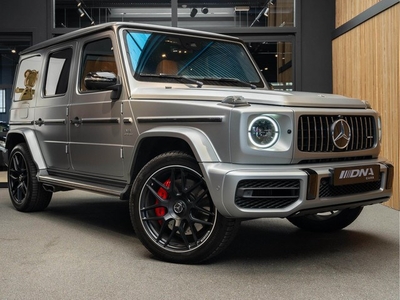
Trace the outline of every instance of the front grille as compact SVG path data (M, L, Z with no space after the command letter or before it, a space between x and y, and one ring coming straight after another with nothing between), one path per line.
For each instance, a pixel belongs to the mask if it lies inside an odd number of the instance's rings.
M373 148L375 141L375 120L373 116L345 116L341 117L348 123L351 131L351 137L348 146L343 149L339 149L334 145L331 131L332 124L339 119L337 116L309 115L304 115L299 118L298 125L298 138L297 145L299 150L305 152L324 152L347 151L356 151L369 149Z
M337 197L356 194L360 194L379 190L381 187L381 178L379 181L353 184L338 186L333 186L330 182L330 178L323 178L320 182L319 198Z
M236 190L235 203L238 207L250 209L280 209L288 206L297 201L299 197L300 184L299 180L283 179L275 179L271 180L243 180L239 182Z

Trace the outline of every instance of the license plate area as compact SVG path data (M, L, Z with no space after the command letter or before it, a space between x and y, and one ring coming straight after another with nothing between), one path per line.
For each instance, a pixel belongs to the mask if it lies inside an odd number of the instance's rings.
M380 165L368 165L364 166L356 167L358 166L339 168L331 169L332 177L332 183L334 186L338 186L369 182L380 181Z

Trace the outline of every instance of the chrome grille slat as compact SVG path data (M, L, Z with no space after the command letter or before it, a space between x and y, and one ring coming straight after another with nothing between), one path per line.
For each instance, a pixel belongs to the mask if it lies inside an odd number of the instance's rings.
M299 117L298 126L298 137L297 146L300 151L307 152L324 152L347 151L356 151L370 149L374 146L376 137L375 128L375 120L373 116L345 116L341 117L349 124L351 131L351 139L347 147L341 150L335 147L331 134L331 126L340 117L329 115L304 115Z
M316 151L317 147L318 135L317 124L315 116L313 117L314 125L314 148L315 150L313 151Z
M354 132L354 123L352 118L347 122L349 122L351 129L352 132ZM354 150L354 138L350 140L352 141L350 142L351 146L350 150Z
M307 138L308 142L308 151L312 151L310 149L311 142L310 139L311 135L310 122L309 117L307 117L307 121L308 133L308 140Z

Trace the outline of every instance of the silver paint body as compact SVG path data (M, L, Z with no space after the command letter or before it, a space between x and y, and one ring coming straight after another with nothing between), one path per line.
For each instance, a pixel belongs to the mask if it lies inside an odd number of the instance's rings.
M80 30L30 48L22 54L21 59L39 54L43 61L40 72L44 71L46 58L49 52L68 47L75 48L67 93L62 97L47 98L38 90L33 99L28 101L13 101L10 121L11 129L7 138L7 146L9 153L16 140L24 140L28 145L38 169L38 179L51 188L74 188L126 197L134 179L133 171L143 142L150 138L172 138L183 140L190 148L199 164L213 200L220 213L228 217L247 218L274 217L287 217L300 211L309 210L323 211L329 209L364 205L387 201L393 192L385 188L387 172L386 159L379 157L380 145L377 141L373 148L350 154L356 156L370 156L374 158L363 160L297 164L303 160L319 160L348 157L349 152L300 152L297 147L297 123L300 115L372 115L377 121L378 113L366 107L365 102L340 96L298 92L279 92L261 88L206 86L199 88L189 83L137 82L130 73L121 32L123 28L141 29L197 35L196 31L145 25L117 23ZM80 48L86 41L98 39L105 36L112 38L117 65L123 88L120 100L110 100L110 91L83 94L78 91L77 75L79 70ZM380 164L383 185L380 190L343 197L321 198L306 201L307 185L307 175L302 169L314 169L319 179L331 176L330 169L340 167L371 165ZM300 196L296 202L282 209L244 209L235 205L234 201L237 184L244 179L300 179ZM248 139L248 124L251 119L264 113L277 116L281 130L281 139L270 149L258 149L252 146ZM250 106L234 107L220 104L228 96L242 96ZM237 39L218 35L200 33L204 36L240 43ZM39 77L37 87L43 86L43 77ZM72 124L75 118L82 120L81 124ZM220 121L198 122L202 120L211 119Z

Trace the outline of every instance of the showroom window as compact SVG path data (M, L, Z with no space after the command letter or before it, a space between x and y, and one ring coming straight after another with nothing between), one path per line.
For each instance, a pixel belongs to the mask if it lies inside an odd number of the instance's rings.
M300 0L272 0L258 1L254 0L244 1L237 0L231 1L198 1L176 0L167 1L159 0L148 2L144 1L126 4L122 1L97 0L78 0L72 1L54 0L53 35L63 34L74 28L91 26L91 24L99 24L107 22L127 22L144 23L202 30L241 37L246 43L262 73L273 89L291 91L299 88L299 74L300 65L299 54L295 54L294 47L301 38L301 31L296 22L300 16Z
M237 1L208 1L196 2L184 0L168 1L157 0L149 2L141 1L126 4L122 1L110 1L106 0L100 1L78 0L74 1L54 0L54 28L78 28L108 22L118 22L122 21L129 22L147 23L170 26L175 23L178 27L191 28L208 28L231 27L241 28L272 27L295 27L295 0Z
M5 113L6 111L5 93L5 89L0 89L0 113Z
M290 41L271 41L266 38L265 39L261 38L248 41L244 38L249 51L258 66L260 71L269 84L271 88L276 90L293 91L293 76L294 78L293 69L293 43Z

